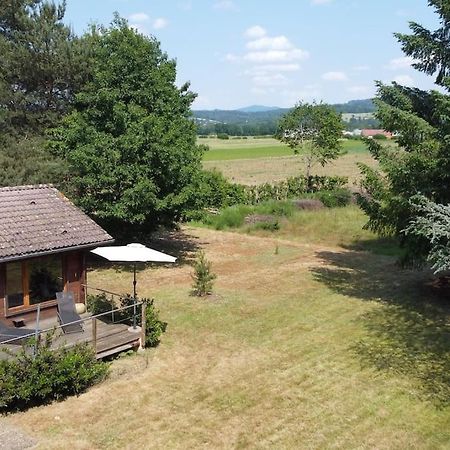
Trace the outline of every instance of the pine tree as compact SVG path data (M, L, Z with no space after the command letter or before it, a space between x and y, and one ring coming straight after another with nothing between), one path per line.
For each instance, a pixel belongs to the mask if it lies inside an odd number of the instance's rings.
M198 296L204 296L212 292L213 281L217 277L212 271L211 262L207 260L204 252L200 251L194 264L194 273L192 277L194 281L193 286L193 293Z
M59 5L44 0L5 0L0 3L0 53L2 57L0 68L0 104L4 107L0 125L0 131L22 135L31 133L42 134L47 127L55 125L62 115L66 113L75 93L86 80L89 64L86 52L86 45L79 40L63 22L65 11L65 1Z
M421 235L403 232L418 213L410 201L411 197L420 193L430 200L439 203L448 203L450 199L450 121L450 96L436 91L428 91L402 86L394 82L390 86L377 82L378 92L375 101L377 108L376 116L380 121L383 128L396 134L398 147L382 146L374 141L369 142L369 149L374 157L380 164L380 171L361 164L362 171L365 176L362 184L366 192L359 199L360 206L369 216L367 227L383 235L395 235L406 248L404 262L419 263L427 256L430 249L429 242ZM414 59L414 67L430 75L435 75L437 83L448 91L450 87L449 79L450 67L450 8L449 3L436 0L430 0L429 5L434 7L441 20L440 26L434 33L414 22L410 23L411 34L395 34L406 54Z

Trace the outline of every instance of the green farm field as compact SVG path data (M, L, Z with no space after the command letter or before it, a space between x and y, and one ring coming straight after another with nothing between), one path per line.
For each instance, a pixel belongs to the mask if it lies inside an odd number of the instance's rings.
M235 182L249 185L280 181L292 176L303 174L305 169L304 163L298 155L293 155L293 151L287 146L272 138L257 138L220 140L216 138L198 139L199 143L208 145L210 149L204 156L204 168L209 169L216 169L223 173L226 177ZM347 153L343 156L323 167L319 165L314 167L313 174L322 175L336 175L349 177L350 185L357 183L360 179L360 172L357 166L358 162L364 163L375 168L376 162L371 156L362 142L354 140L344 140L343 146Z
M273 138L262 138L232 139L226 140L214 138L204 138L198 140L198 143L208 145L210 149L204 156L204 161L218 161L242 159L255 159L271 157L292 156L293 151L286 145ZM348 154L356 154L367 153L366 147L361 141L353 140L344 140L343 147Z

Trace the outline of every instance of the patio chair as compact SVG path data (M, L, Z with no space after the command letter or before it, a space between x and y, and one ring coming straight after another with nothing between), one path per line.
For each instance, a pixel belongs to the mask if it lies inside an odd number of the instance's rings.
M81 318L75 309L75 305L73 296L73 292L56 292L57 302L57 310L58 320L64 333L66 334L71 333L83 332L84 330L82 325L80 322L76 323L71 322L81 321Z
M12 339L16 339L13 341L7 343L10 344L15 344L22 345L24 338L30 338L34 336L36 330L31 329L11 327L6 325L0 321L0 343L11 340Z

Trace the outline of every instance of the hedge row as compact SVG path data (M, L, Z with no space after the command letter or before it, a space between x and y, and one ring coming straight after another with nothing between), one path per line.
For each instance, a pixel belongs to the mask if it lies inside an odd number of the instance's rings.
M305 176L289 177L287 180L275 183L266 183L255 186L244 186L248 204L255 204L271 200L286 200L298 197L307 193L314 193L322 191L332 191L344 187L349 180L345 177L313 176L307 177Z

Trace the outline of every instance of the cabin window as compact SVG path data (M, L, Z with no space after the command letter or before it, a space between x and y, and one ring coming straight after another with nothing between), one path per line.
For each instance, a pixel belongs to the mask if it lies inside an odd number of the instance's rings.
M24 294L22 278L22 262L13 262L7 264L6 269L6 293L8 301L8 308L12 308L22 306L24 305Z
M15 308L24 308L56 299L56 292L63 291L62 260L61 256L50 255L52 256L40 257L22 261L14 262L6 264L6 283L7 305L8 309Z

